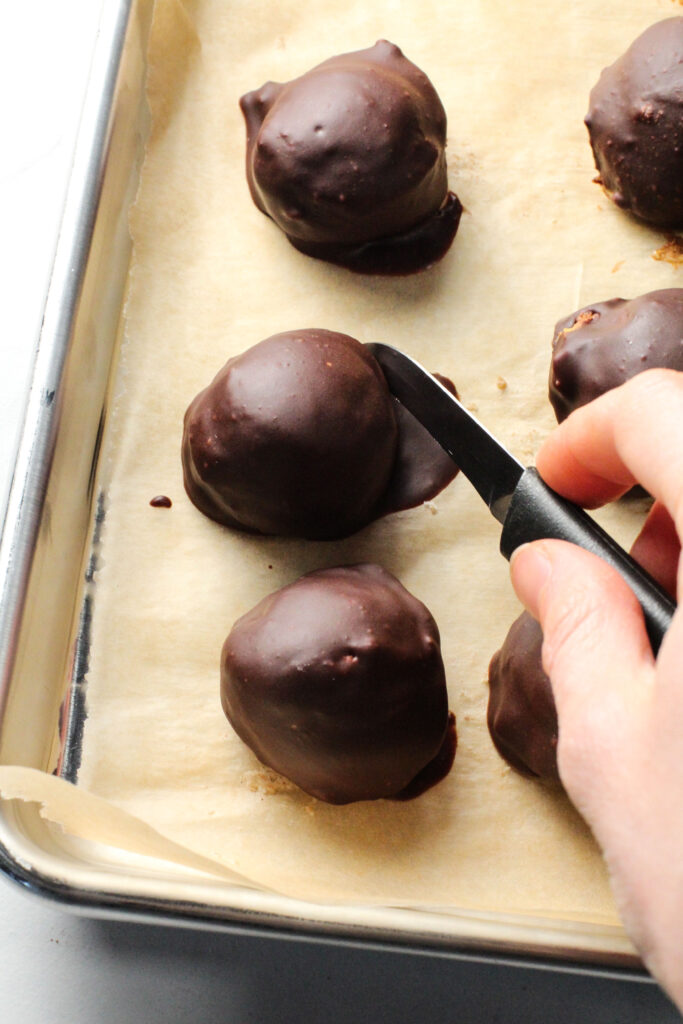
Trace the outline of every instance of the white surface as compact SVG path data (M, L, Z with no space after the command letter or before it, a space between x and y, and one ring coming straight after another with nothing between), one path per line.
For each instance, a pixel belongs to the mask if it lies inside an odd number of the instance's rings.
M0 160L0 222L3 236L0 251L0 288L4 321L0 344L0 501L5 493L32 360L33 348L39 327L85 83L101 5L100 0L27 0L5 6L0 44L0 120L3 142Z
M0 882L0 1019L3 1024L107 1024L229 1021L238 1024L357 1022L492 1024L496 1022L569 1022L666 1024L680 1019L654 986L463 963L436 958L218 934L83 919L22 893L4 878ZM57 231L101 0L25 0L5 4L0 45L0 121L4 146L0 158L0 272L4 330L0 336L0 503L6 492Z

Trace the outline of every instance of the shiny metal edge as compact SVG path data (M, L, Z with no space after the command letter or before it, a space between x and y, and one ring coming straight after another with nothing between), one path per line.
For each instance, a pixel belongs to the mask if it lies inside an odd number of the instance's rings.
M313 923L302 916L286 919L257 911L227 913L206 903L153 898L135 899L103 891L78 890L62 885L55 879L36 878L35 873L23 869L12 860L6 862L5 851L0 843L0 867L30 894L75 914L109 920L175 927L293 941L322 943L333 947L344 946L380 951L439 957L447 960L492 964L519 969L547 971L636 983L656 984L648 973L616 958L600 958L591 964L573 959L569 951L558 950L551 956L542 948L531 945L527 948L503 948L494 942L455 944L452 939L360 926L341 926L337 923Z
M194 928L397 950L460 959L644 982L652 982L633 955L611 954L594 949L588 963L571 932L571 923L546 921L544 932L530 919L525 940L503 938L506 927L518 931L519 921L515 915L453 913L448 918L435 909L314 904L288 897L274 898L271 893L246 889L196 874L192 880L162 878L162 874L118 875L114 864L108 874L99 862L93 866L84 855L77 872L87 883L75 886L69 880L69 861L73 854L68 845L60 852L60 839L52 835L54 851L44 846L31 857L29 837L20 857L7 858L4 846L0 840L0 866L27 891L81 915ZM55 871L50 870L50 861L55 861Z
M36 351L26 409L9 490L0 544L0 717L4 711L36 543L59 423L62 377L70 340L73 320L80 297L98 205L101 181L112 130L113 107L119 64L134 0L107 0L103 7L77 139L71 173Z
M364 923L335 920L334 908L315 907L283 897L280 914L259 907L259 900L236 892L232 907L226 904L226 888L200 881L193 887L198 899L181 898L189 884L174 886L153 878L126 876L105 861L72 871L68 857L35 845L40 826L36 807L28 805L15 815L0 814L0 869L24 889L79 913L153 923L256 933L294 939L352 943L374 949L396 948L457 958L649 981L635 956L621 952L584 951L562 940L560 928L554 941L504 942L497 927L481 928L479 938L440 933L437 913L428 928L411 927L421 916L399 908L390 911L396 927L383 926L373 908L364 908ZM60 401L65 363L86 269L112 131L119 65L136 0L106 0L102 15L36 355L24 423L11 484L0 545L0 722L3 716L24 609L60 421ZM26 837L32 831L33 853Z

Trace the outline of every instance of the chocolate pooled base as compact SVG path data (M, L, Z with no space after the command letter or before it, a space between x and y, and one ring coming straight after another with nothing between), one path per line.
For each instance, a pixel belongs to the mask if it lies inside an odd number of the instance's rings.
M683 17L674 17L650 26L614 64L605 69L590 95L590 108L585 120L599 176L598 181L615 204L654 226L671 229L683 228Z
M452 461L417 421L392 398L378 363L363 345L346 335L317 328L273 335L228 362L211 384L192 401L185 415L182 452L185 487L191 500L203 513L222 524L265 534L320 539L347 537L376 518L429 500L451 481L458 470Z
M391 43L383 40L371 48L331 58L288 84L269 83L239 100L247 128L247 180L254 203L279 226L299 251L363 273L406 274L423 270L443 257L455 236L463 207L448 189L446 161L446 114L430 80Z
M224 711L236 732L261 761L316 798L334 804L383 798L410 799L441 780L451 768L456 747L455 720L449 712L438 628L427 608L380 566L365 564L312 572L264 599L234 625L223 647L221 661L221 698Z
M556 709L550 682L542 667L541 652L543 638L540 626L529 613L525 612L512 624L501 649L492 657L489 668L489 697L487 713L487 723L492 740L500 755L516 770L523 774L551 782L558 782L557 756L558 726Z
M683 371L683 288L654 291L630 300L617 298L585 307L558 322L555 328L549 377L549 397L559 423L574 410L647 369L662 368Z

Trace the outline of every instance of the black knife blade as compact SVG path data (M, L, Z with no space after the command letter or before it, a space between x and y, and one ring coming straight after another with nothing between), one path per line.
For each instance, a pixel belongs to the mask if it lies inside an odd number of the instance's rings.
M391 346L370 343L366 345L380 365L392 393L432 435L468 478L500 523L504 522L510 500L524 472L524 468L459 401L452 393L413 359Z
M585 511L560 496L545 484L534 468L526 468L506 450L476 418L435 378L412 358L390 346L374 343L366 346L380 365L391 392L426 429L453 459L484 500L492 513L503 525L500 548L507 559L520 544L539 539L551 538L570 541L600 556L622 575L640 602L652 648L655 654L676 610L676 604L656 581L617 544Z

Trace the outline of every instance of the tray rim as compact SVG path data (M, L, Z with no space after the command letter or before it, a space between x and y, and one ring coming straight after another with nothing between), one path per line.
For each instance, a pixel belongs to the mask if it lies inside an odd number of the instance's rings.
M3 714L14 657L14 640L21 620L51 462L59 414L56 397L67 356L73 320L83 282L96 215L110 136L117 76L126 35L135 0L104 0L82 109L41 324L36 343L27 395L0 533L0 718Z
M138 0L104 0L39 336L37 341L29 391L0 536L0 719L3 714L14 657L14 639L19 631L58 422L58 410L55 398L66 359L72 322L85 272L107 154L116 94L116 80L129 24ZM375 948L396 948L451 957L652 982L635 955L591 951L586 959L566 955L562 948L538 944L508 949L492 939L471 940L460 945L450 936L431 935L421 943L404 930L378 929L371 935L368 925L350 924L242 910L186 900L137 895L120 887L106 886L107 872L101 869L102 888L67 883L61 878L53 855L54 872L39 868L20 852L22 836L13 832L0 807L0 871L27 891L80 913L152 923L264 934L285 938L360 944ZM292 905L307 906L303 901L289 900Z
M545 922L546 942L538 934L538 928L529 916L528 931L538 936L525 942L500 937L507 917L519 931L519 920L515 916L463 910L452 914L452 919L479 920L479 934L454 935L445 929L437 912L418 908L355 906L344 907L341 920L338 907L283 896L274 900L281 908L273 910L271 894L252 891L241 901L238 895L245 890L217 878L193 874L189 883L178 880L174 896L168 894L173 885L157 877L151 885L148 878L122 875L105 869L104 860L88 866L77 883L71 879L69 842L39 816L37 805L20 802L13 831L4 813L0 815L0 870L26 892L48 900L81 915L222 931L245 932L283 938L360 945L449 957L645 982L653 981L635 954L574 946L556 941L564 933L571 940L570 921ZM201 891L220 893L226 900L212 902L198 898ZM36 831L46 838L43 848L36 848ZM363 922L355 917L358 908L363 910ZM54 851L63 847L66 855L60 858ZM195 888L197 899L187 895Z

